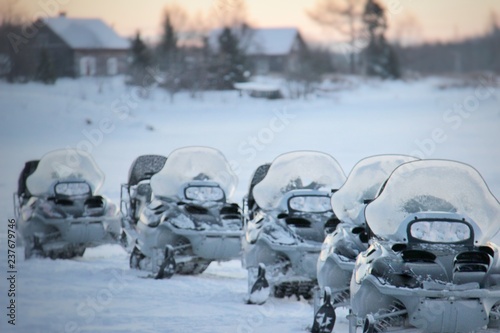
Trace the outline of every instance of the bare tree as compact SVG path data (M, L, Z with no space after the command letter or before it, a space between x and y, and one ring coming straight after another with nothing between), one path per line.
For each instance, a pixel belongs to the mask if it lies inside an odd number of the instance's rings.
M421 33L422 29L421 25L419 21L414 14L408 13L398 16L392 23L394 28L390 29L392 32L390 35L390 39L394 41L394 43L400 46L416 45L422 42L422 35Z
M318 0L315 6L312 10L307 11L307 13L312 20L322 26L333 30L348 38L349 47L349 51L350 72L353 73L356 71L355 60L355 51L358 49L356 44L362 33L362 21L361 19L363 11L364 1L358 0Z
M19 7L19 1L15 0L5 0L0 2L0 25L6 26L7 25L21 25L27 22L25 9Z
M214 25L220 27L220 26L227 27L239 27L244 24L248 23L248 13L246 4L245 0L217 0L214 5L212 9L213 15L210 15L215 19Z

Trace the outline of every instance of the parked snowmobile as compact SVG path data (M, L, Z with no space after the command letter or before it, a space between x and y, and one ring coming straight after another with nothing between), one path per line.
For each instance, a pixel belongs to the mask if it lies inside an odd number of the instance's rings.
M500 331L500 271L499 254L500 204L491 193L479 173L470 166L457 162L438 160L423 160L403 164L392 173L379 196L365 208L366 222L374 236L368 249L358 256L350 285L352 310L365 333L382 332L392 329L415 328L422 332L470 332L489 329L494 332Z
M142 155L134 160L130 168L127 183L121 185L120 200L120 208L122 219L123 232L121 241L123 246L129 251L137 238L137 234L135 227L140 217L143 208L147 206L151 201L152 197L152 191L150 181L151 177L162 169L165 164L167 158L160 155Z
M309 151L300 151L284 154L276 158L273 163L260 166L256 171L251 182L248 196L244 199L245 213L245 236L243 242L243 264L248 271L249 303L263 304L271 293L276 297L296 295L308 298L312 296L312 289L316 284L316 264L326 232L338 225L338 220L332 211L330 201L331 192L337 190L345 182L345 174L335 159L327 154Z
M152 199L141 211L136 227L138 237L130 257L130 267L135 269L150 270L155 278L171 277L174 273L185 274L198 274L203 272L212 261L223 261L239 257L241 249L241 239L242 219L239 205L228 202L236 187L237 179L224 156L216 149L205 147L188 147L176 150L169 155L162 169L151 177Z
M90 155L81 151L67 149L54 151L47 154L40 160L26 162L25 166L20 175L18 190L14 195L14 205L19 229L24 243L26 259L36 256L56 258L70 258L83 255L86 248L108 243L116 243L120 234L120 220L116 206L102 196L96 194L103 182L104 176Z
M350 296L349 287L357 256L361 252L367 249L369 239L364 216L364 209L367 203L375 198L381 186L395 168L404 163L417 160L413 157L404 155L379 155L366 158L357 163L352 170L343 186L333 194L331 200L333 211L341 222L334 231L326 236L323 245L317 264L318 289L316 290L314 304L315 313L312 333L331 332L335 323L335 307L350 307ZM329 328L325 329L327 323Z

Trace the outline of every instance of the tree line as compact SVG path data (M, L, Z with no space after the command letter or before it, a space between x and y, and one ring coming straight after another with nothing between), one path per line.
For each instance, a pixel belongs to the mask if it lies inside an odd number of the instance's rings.
M406 72L429 74L457 73L485 70L500 72L500 26L496 17L492 18L491 28L485 35L447 43L427 43L415 45L404 45L389 42L387 36L388 23L386 10L378 0L316 0L315 5L306 14L318 24L335 32L347 40L346 46L340 53L325 45L317 46L310 44L300 51L298 65L292 70L287 70L283 75L287 82L299 88L296 96L306 95L314 90L314 85L330 73L346 73L380 77L384 79L396 79ZM145 86L156 84L165 88L173 99L175 93L181 90L189 91L193 97L199 96L202 91L210 89L232 89L234 83L247 81L256 72L248 58L247 49L252 30L246 15L245 0L217 0L213 11L208 16L213 17L215 22L207 23L198 17L194 19L198 25L186 23L191 20L182 8L176 5L167 7L164 13L159 40L152 42L145 40L139 30L131 40L130 57L127 79L128 84ZM35 48L31 40L15 40L13 36L22 36L30 23L17 18L4 16L0 26L0 75L11 81L37 80L46 83L55 83L54 64L46 50ZM209 42L208 32L216 26L222 27L215 41ZM336 59L347 59L346 69L336 65ZM14 51L13 45L22 46Z

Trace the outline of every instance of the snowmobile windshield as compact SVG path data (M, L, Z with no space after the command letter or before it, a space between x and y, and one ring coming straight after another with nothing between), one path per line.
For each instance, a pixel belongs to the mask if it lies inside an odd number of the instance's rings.
M46 154L40 161L34 173L27 178L27 185L29 192L36 196L47 195L54 195L57 184L62 183L67 184L58 186L58 192L65 191L70 194L71 190L78 191L82 191L83 185L66 185L70 183L80 183L84 182L89 185L92 193L97 192L104 182L104 175L98 167L90 154L83 151L71 149L64 149L51 152ZM71 189L67 187L71 186Z
M340 189L332 195L331 203L334 213L341 221L358 225L364 224L364 214L365 200L374 200L380 187L387 179L395 168L404 163L417 160L417 158L404 155L379 155L366 158L356 164L350 173L346 181Z
M374 234L385 239L405 237L397 234L400 225L407 217L417 213L432 212L452 213L466 216L474 221L481 230L482 238L477 240L481 243L485 243L495 237L500 227L500 204L490 191L480 174L471 166L457 162L441 160L423 160L403 164L392 173L379 197L367 206L365 210L366 221Z
M226 198L230 198L234 192L237 185L237 178L231 169L226 159L222 153L215 149L207 147L187 147L173 151L168 157L162 169L151 178L151 185L153 192L156 196L168 198L174 198L177 200L182 200L185 194L183 192L184 188L189 182L196 181L197 186L200 187L200 182L206 181L212 183L217 183L224 192ZM206 187L203 192L210 190L210 195L218 195L213 188ZM188 193L194 195L194 189L190 189Z
M265 210L271 210L278 207L284 194L290 191L300 189L322 190L329 192L334 189L340 188L346 179L344 172L336 160L328 154L310 151L299 151L281 155L274 160L263 180L254 187L253 192L255 200L259 207Z

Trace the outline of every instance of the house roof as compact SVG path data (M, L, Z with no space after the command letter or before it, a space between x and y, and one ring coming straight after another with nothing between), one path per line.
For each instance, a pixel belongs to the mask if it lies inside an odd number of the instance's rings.
M295 41L300 32L295 28L250 28L242 43L247 55L266 55L271 56L286 55L291 52ZM209 45L214 49L218 49L218 38L222 31L222 29L215 29L210 33L209 40Z
M130 42L126 39L118 35L112 28L105 24L102 20L97 19L68 18L63 16L51 18L43 18L42 21L67 44L74 49L115 49L124 50L130 48Z

